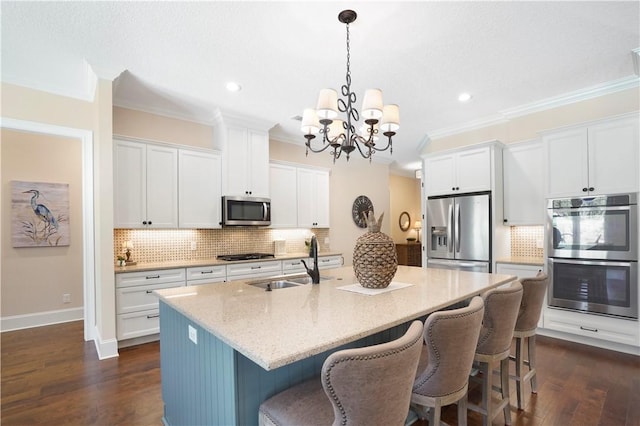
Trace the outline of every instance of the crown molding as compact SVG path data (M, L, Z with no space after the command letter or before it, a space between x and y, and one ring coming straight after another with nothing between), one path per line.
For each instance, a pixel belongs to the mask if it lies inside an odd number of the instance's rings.
M212 113L210 117L202 116L204 115L197 116L193 114L186 114L175 111L153 106L145 105L140 104L126 100L113 98L113 106L137 111L156 115L168 118L181 120L209 126L215 125L214 114Z
M274 122L258 118L245 116L229 112L223 112L220 108L216 108L213 114L213 126L222 125L234 125L246 127L269 132L268 131L276 125Z
M499 124L507 123L511 119L583 101L629 89L633 88L640 87L640 78L637 74L616 80L611 81L554 97L512 108L503 110L497 114L489 116L458 125L429 132L427 137L433 140ZM640 53L640 48L634 50L634 61L640 60L637 58Z

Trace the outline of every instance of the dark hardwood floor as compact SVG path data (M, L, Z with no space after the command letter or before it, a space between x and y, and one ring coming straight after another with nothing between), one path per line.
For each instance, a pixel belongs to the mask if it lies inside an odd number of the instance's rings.
M98 361L93 342L82 341L83 329L82 322L69 323L5 333L1 334L1 422L2 426L19 425L160 425L163 408L160 381L159 343L153 343L122 349L118 358ZM513 425L532 426L571 425L640 426L640 357L633 356L538 336L538 395L526 394L526 410L520 412L512 408ZM443 409L443 420L450 424L457 424L455 405ZM468 425L482 425L481 415L469 411ZM498 416L493 424L503 424L502 416ZM469 398L477 397L477 393L472 391ZM512 395L515 387L512 382Z

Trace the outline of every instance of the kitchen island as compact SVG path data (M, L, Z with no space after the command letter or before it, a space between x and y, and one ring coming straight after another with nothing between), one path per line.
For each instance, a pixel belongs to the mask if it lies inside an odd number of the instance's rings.
M165 409L163 420L168 425L189 424L243 425L256 424L259 404L271 395L318 374L325 358L335 350L390 341L404 333L410 321L459 302L513 280L514 276L399 266L391 286L407 286L391 291L378 290L379 294L368 295L341 289L356 282L352 267L345 267L324 272L328 277L318 285L306 285L267 292L244 281L165 289L156 292L160 298L161 362L162 390Z

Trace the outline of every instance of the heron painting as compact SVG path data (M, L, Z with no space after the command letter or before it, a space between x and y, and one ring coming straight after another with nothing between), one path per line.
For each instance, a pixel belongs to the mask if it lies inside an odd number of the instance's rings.
M69 184L12 181L12 237L13 247L52 247L69 245Z

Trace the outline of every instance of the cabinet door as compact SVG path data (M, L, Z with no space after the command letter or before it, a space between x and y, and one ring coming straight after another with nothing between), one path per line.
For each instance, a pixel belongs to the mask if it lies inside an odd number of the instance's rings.
M147 221L150 228L178 228L178 160L177 149L152 145L147 145L147 174L146 178L147 192Z
M456 172L456 192L461 193L491 190L491 163L490 148L485 148L468 150L457 153L455 170Z
M271 209L271 228L297 228L297 168L278 164L270 164L270 187Z
M589 187L594 189L590 192L596 194L608 194L638 191L639 138L638 119L624 119L589 127L588 131Z
M449 194L455 191L456 184L455 177L455 156L452 154L425 159L425 175L424 182L427 195L434 195Z
M269 148L268 133L256 131L248 129L248 137L250 166L248 172L249 190L252 196L269 198Z
M314 226L314 196L313 192L314 184L314 175L312 170L302 169L297 169L297 223L299 227L305 227L309 228Z
M243 128L229 127L227 130L227 142L225 150L226 173L225 182L226 186L225 195L248 195L248 186L249 188L248 177L249 161L248 159L249 153L247 141L247 130Z
M219 156L214 154L180 149L179 154L179 228L221 228L221 160Z
M114 145L114 228L143 228L143 222L146 218L146 145L142 143L115 140Z
M330 218L329 220L330 212L330 205L329 182L330 179L329 172L319 171L315 171L315 205L314 209L315 215L315 227L322 228L328 228L330 225Z
M544 225L545 204L543 190L543 151L541 142L537 141L533 143L517 144L509 147L503 151L504 181L504 222L509 225Z
M547 197L558 197L582 195L586 195L588 190L588 161L587 138L587 128L569 130L547 135L544 139L547 168Z

